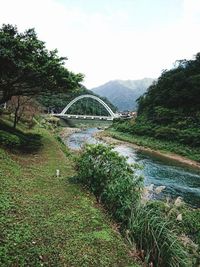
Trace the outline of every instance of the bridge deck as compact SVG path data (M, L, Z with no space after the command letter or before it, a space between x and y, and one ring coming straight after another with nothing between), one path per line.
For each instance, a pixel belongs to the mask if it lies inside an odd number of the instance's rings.
M108 120L112 121L114 118L115 117L107 116L103 116L87 115L77 115L69 114L65 114L59 113L61 114L53 114L54 116L63 118L80 119L89 119L93 120L95 119L104 120Z

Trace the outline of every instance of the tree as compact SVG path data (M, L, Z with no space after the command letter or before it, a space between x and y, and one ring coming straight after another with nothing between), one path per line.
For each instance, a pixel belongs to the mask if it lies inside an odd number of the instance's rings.
M66 94L67 93L57 93L59 92L52 93L48 92L40 94L37 98L38 102L48 110L52 110L56 113L58 113L62 111L66 106L69 102L78 96L86 94L88 94L96 96L103 100L113 111L114 113L117 110L115 106L107 99L95 94L90 90L86 89L83 85L79 90L74 90ZM74 104L70 109L69 111L73 112L70 114L80 114L103 115L107 116L108 114L107 110L100 104L95 100L91 99L82 99Z
M83 79L83 74L75 74L66 69L64 65L67 58L58 56L58 50L48 51L45 46L45 43L37 38L37 35L34 29L28 29L23 33L19 33L16 26L14 26L7 24L9 25L3 25L0 31L0 104L11 99L12 96L20 95L25 96L34 95L42 92L53 91L67 92L72 89L79 88L80 83Z
M193 60L183 60L177 61L175 66L172 70L164 71L162 74L154 84L150 86L146 93L141 97L139 98L138 105L139 103L138 112L139 115L147 115L148 119L151 120L157 119L157 107L161 107L165 109L174 110L184 117L193 116L193 118L200 109L200 53L198 53Z
M28 121L30 126L31 125L33 121L34 116L40 112L41 110L40 106L38 104L32 97L22 96L12 96L11 100L9 101L8 102L8 110L14 114L14 118L13 127L16 128L16 126L20 120L21 119L23 118L27 123Z

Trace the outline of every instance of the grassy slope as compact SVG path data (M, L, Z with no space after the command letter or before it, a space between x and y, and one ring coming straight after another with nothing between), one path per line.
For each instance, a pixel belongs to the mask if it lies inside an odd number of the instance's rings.
M188 146L180 144L173 142L165 141L153 138L154 137L142 136L134 135L122 132L117 131L113 129L109 129L105 131L106 134L114 138L124 141L136 144L140 146L146 147L150 148L154 150L158 150L165 153L171 152L188 158L192 160L194 160L200 162L200 149L198 148L192 148Z
M69 183L68 179L73 173L72 162L64 154L61 150L59 145L51 135L44 130L39 130L43 137L44 148L36 154L22 155L9 153L0 148L0 220L0 267L17 266L71 266L135 266L132 259L128 256L128 250L119 234L115 232L112 228L109 220L103 212L95 206L95 200L77 185ZM62 174L60 178L55 177L55 169L60 169Z

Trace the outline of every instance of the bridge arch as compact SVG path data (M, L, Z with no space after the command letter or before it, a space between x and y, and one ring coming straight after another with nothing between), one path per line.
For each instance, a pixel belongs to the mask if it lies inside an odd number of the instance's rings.
M64 115L72 105L81 99L86 98L90 98L94 99L100 103L108 112L112 118L116 118L116 115L106 103L101 99L96 96L87 94L86 95L82 95L77 97L74 99L69 103L68 104L63 110L60 114L60 115Z

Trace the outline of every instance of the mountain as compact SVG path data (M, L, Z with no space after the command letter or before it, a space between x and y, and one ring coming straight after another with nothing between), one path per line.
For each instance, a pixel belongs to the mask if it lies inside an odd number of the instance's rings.
M105 84L95 88L91 89L93 92L103 97L106 97L111 103L117 107L119 111L130 110L136 110L137 102L136 104L136 99L142 95L152 83L155 79L147 78L143 78L145 79L137 80L116 80L110 81Z

